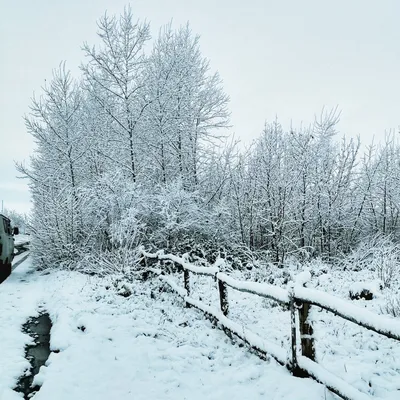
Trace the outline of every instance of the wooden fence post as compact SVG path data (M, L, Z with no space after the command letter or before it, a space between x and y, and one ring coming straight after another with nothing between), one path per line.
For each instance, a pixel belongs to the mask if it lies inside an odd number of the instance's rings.
M301 343L302 355L314 361L315 361L315 350L314 343L313 330L312 326L308 320L309 312L311 307L310 303L303 302L299 308L299 319L300 331Z
M299 301L301 300L296 299L295 294L294 286L289 288L291 324L291 369L294 376L299 377L307 377L310 375L298 366L297 357L297 335L296 312L297 309L298 315L299 329L301 344L301 354L315 362L315 353L313 333L313 329L308 320L310 307L310 303Z
M294 376L298 376L298 372L297 353L297 336L296 313L295 300L294 298L293 289L291 289L289 293L290 297L290 305L291 327L291 369Z
M218 285L220 300L220 304L221 310L224 316L227 316L229 311L228 292L228 291L226 283L217 278L218 280Z
M183 270L184 276L184 287L186 291L188 297L189 295L190 297L190 280L189 271L185 269ZM188 308L190 308L190 304L188 303L186 303L185 307Z

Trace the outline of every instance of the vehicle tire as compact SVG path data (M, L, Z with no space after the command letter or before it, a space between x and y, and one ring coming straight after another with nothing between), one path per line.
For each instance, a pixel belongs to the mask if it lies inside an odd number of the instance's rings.
M0 262L0 283L4 281L11 273L11 263L7 263L7 259L5 264L4 264Z
M9 276L11 274L12 270L12 266L11 262L9 263L4 265L4 274L5 276Z

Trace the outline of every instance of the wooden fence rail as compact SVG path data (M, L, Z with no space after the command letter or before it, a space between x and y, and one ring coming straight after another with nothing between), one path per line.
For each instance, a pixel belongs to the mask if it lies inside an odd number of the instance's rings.
M180 287L160 269L148 268L183 298L187 307L194 307L211 316L218 321L223 328L227 329L262 354L272 356L281 364L287 367L297 377L311 377L324 385L333 392L346 400L363 400L372 399L369 395L361 392L350 385L321 366L316 362L313 329L308 317L312 306L320 307L358 325L392 339L400 340L400 322L390 318L376 314L331 295L317 290L303 287L298 285L292 286L287 290L273 285L237 280L219 271L218 267L200 267L189 263L186 259L159 251L155 253L149 253L142 249L141 251L147 266L147 259L168 260L180 265L183 270L184 288ZM290 309L291 321L290 335L291 339L291 348L288 355L287 351L273 343L266 340L228 318L229 310L228 287L238 291L249 293L288 305ZM190 280L190 272L200 275L206 275L214 278L217 282L220 301L220 310L209 306L191 297ZM298 346L298 334L300 345Z

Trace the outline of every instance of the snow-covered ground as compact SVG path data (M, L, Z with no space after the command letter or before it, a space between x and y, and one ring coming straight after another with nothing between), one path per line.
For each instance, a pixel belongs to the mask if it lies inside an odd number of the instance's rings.
M313 322L317 361L325 368L363 392L377 398L394 400L400 398L400 343L368 330L314 306L311 316ZM263 337L286 349L290 349L290 314L288 309L276 303L251 294L243 293L228 288L230 310L230 318ZM344 272L338 269L328 269L322 265L315 265L312 271L313 275L309 286L346 300L350 304L365 308L377 314L383 314L387 290L380 290L373 271L350 271ZM219 300L218 293L212 279L199 276L192 278L192 293L208 305L217 305ZM283 270L276 269L273 273L265 275L274 277L274 283L280 286L285 286L284 282L288 275L293 281L302 270L294 268ZM357 288L374 287L374 299L370 301L361 300L350 301L349 292ZM237 272L230 273L238 279L254 279L249 272L248 275ZM183 286L182 278L178 277L179 285Z
M24 346L32 340L19 329L29 316L34 316L44 309L48 311L54 324L51 333L51 349L61 351L51 354L46 367L42 368L36 382L44 384L41 389L33 398L38 400L69 399L120 399L151 400L172 399L176 400L233 399L318 400L335 398L321 385L309 379L293 378L286 369L276 364L274 360L263 361L243 347L233 344L223 332L217 329L196 310L183 308L182 303L173 294L159 290L163 286L156 281L144 284L135 283L132 287L133 293L129 298L118 295L112 281L83 275L75 272L54 272L49 274L34 272L29 260L20 265L0 287L0 355L0 400L20 399L21 395L12 390L19 376L30 367L24 356Z
M197 310L184 308L181 300L156 279L146 283L135 282L129 285L132 295L125 297L117 293L123 285L114 278L101 279L74 272L61 272L41 273L34 271L28 258L0 287L0 400L20 399L21 395L12 390L18 379L30 366L24 358L24 346L32 341L29 336L21 332L21 326L29 316L37 316L41 310L47 310L53 322L51 333L51 349L60 351L52 354L35 381L43 386L33 398L38 400L63 399L96 399L197 400L211 399L332 400L337 398L321 385L311 380L292 377L288 371L273 360L263 361L243 347L233 343L221 330L217 329ZM318 321L315 327L317 339L317 356L320 363L361 390L377 398L394 400L400 398L400 347L398 343L371 333L337 318L315 310L313 318ZM230 291L230 317L264 337L288 349L289 313L281 307L252 295ZM192 278L193 292L199 294L203 301L218 305L218 299L214 281L208 277ZM345 296L348 284L348 276L338 276L333 286L332 274L322 274L314 279L314 285L324 289L336 287L335 294ZM378 300L364 303L373 309L379 307L379 295Z

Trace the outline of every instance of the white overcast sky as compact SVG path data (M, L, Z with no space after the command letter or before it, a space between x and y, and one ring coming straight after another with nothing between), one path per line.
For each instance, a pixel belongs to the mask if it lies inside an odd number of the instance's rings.
M137 17L151 22L153 36L157 35L159 28L172 19L176 27L189 21L193 32L200 34L202 54L211 60L212 69L219 71L224 81L225 90L231 96L232 131L245 142L249 142L259 134L265 121L278 117L284 125L309 123L322 108L338 106L343 111L339 130L349 136L360 135L364 144L384 135L385 130L398 129L400 122L400 0L246 0L138 0L130 3ZM120 13L128 0L20 0L16 1L0 0L0 198L6 207L22 212L28 211L30 207L27 183L17 179L13 160L29 162L34 146L24 127L22 116L29 111L30 99L34 91L40 94L40 87L62 60L67 60L67 65L77 76L79 63L84 60L80 49L84 40L96 45L96 21L106 10L111 14Z

